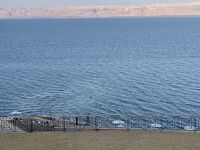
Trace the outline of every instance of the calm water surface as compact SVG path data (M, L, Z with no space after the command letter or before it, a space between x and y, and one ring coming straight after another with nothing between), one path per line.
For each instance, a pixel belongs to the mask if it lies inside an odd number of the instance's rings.
M187 18L143 18L89 19L45 19L13 20L0 20L0 111L5 105L7 113L17 110L25 114L36 113L42 113L46 114L50 112L61 114L109 113L146 113L151 112L188 114L192 115L196 114L200 114L200 18Z

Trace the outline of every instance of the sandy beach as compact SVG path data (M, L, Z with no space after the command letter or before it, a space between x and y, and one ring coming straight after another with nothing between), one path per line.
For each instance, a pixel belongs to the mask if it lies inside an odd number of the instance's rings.
M105 131L87 131L61 132L54 132L32 133L26 133L28 134L20 133L16 133L0 134L0 150L134 150L192 150L196 150L200 149L200 134L198 133L169 132L147 131L132 131L110 130Z

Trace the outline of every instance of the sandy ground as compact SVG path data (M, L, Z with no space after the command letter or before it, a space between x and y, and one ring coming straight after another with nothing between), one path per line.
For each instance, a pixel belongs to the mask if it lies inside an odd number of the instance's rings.
M34 133L14 133L0 134L0 150L200 150L200 133L186 133L168 132L148 131L120 131L122 130L116 131L109 130L107 131L87 131L61 132L56 132Z

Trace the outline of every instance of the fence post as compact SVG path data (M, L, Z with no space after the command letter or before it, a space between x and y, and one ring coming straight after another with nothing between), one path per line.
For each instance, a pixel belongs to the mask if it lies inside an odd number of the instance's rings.
M30 118L30 132L33 132L33 120L34 119Z
M65 117L64 120L64 133L66 131L65 124Z
M195 129L194 132L196 133L197 128L196 125L196 116L194 119L194 125Z
M14 120L13 119L14 123L13 125L14 127L14 132L16 132L16 124L17 126L16 121L16 116Z
M90 117L88 115L86 118L86 125L89 126L90 124Z
M1 125L0 124L1 127L1 131L3 128L3 120L1 121L0 119Z
M76 117L76 126L78 126L78 117Z
M161 117L159 115L159 124L161 125L160 132L164 131L163 130L163 121Z
M129 129L130 123L129 118L127 118L127 131L129 131Z
M95 116L95 128L96 132L98 128L98 122L97 124L98 119L97 121L98 117L99 116Z

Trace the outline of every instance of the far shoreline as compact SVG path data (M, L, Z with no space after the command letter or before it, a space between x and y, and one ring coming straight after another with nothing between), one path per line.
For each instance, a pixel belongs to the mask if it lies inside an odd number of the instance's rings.
M56 17L52 16L48 17L43 16L39 17L40 16L36 17L0 17L0 20L29 20L36 19L34 20L47 19L137 19L142 18L146 19L157 18L199 18L200 16L200 15L160 15L156 16L70 16L62 17L58 16Z

